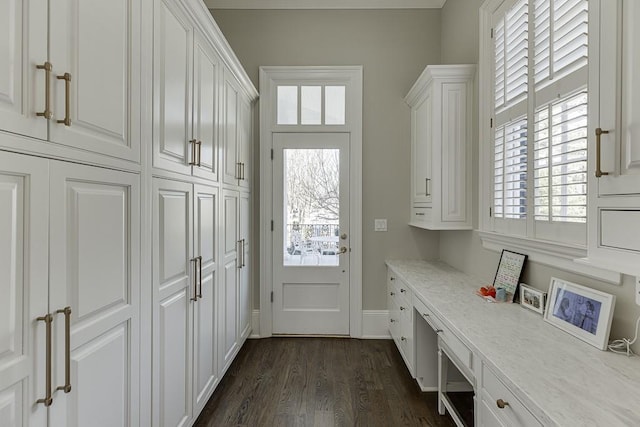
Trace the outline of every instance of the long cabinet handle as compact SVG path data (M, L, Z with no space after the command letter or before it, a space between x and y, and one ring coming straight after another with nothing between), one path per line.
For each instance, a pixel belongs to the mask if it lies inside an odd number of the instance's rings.
M240 269L243 267L243 262L242 258L243 254L242 240L238 240L237 243L239 250L238 248L237 261L237 268Z
M239 179L244 180L245 180L245 165L242 161L241 164L241 178Z
M244 267L246 266L245 261L245 240L243 237L242 242L242 267Z
M50 108L50 74L53 68L51 63L48 61L41 65L36 65L37 69L45 70L45 108L43 112L38 112L35 114L39 117L43 117L48 120L52 118L53 114Z
M198 256L197 258L198 270L198 291L197 298L202 298L202 256Z
M46 328L46 371L45 375L46 377L46 388L45 397L36 401L36 403L43 403L47 408L53 403L52 392L52 335L52 326L53 316L48 313L45 316L37 317L36 321L44 321Z
M198 279L197 281L198 275L198 257L196 257L191 259L192 260L190 261L194 263L193 278L193 297L190 297L191 301L197 301L198 299L198 292L197 285Z
M197 166L200 167L201 165L201 149L202 143L199 139L196 143L197 147Z
M596 166L595 177L599 178L604 175L608 175L610 173L601 171L601 134L609 134L610 131L606 130L603 130L599 127L595 129L596 141Z
M66 126L71 126L70 109L70 96L71 76L70 72L63 75L56 76L58 80L65 80L65 118L62 120L55 121L60 124L64 124Z
M196 150L197 145L197 141L196 139L192 139L188 141L191 147L191 159L189 163L187 164L194 166L198 166L196 159L197 157Z
M429 183L431 179L429 178L425 178L425 196L427 196L427 197L431 195L429 191Z
M56 387L56 390L63 390L65 394L70 392L72 388L71 384L70 371L70 360L71 356L70 347L70 324L71 316L72 312L71 307L68 306L63 309L57 310L55 314L64 314L65 318L65 385Z

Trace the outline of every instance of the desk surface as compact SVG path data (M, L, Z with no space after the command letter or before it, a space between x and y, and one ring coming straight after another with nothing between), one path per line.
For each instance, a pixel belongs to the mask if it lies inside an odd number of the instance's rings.
M542 316L517 304L501 303L490 303L474 294L483 283L440 262L388 260L387 264L412 290L417 298L435 312L467 346L500 376L505 383L544 425L572 426L640 426L640 356L632 357L601 351L545 322Z

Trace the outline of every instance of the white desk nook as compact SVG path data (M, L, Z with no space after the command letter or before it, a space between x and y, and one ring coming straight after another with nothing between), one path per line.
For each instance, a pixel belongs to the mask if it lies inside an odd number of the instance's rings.
M483 283L440 262L387 260L388 274L390 331L411 373L423 390L438 390L441 414L445 406L460 426L462 421L446 397L446 387L459 386L460 381L445 371L450 360L463 375L462 382L475 391L475 426L607 426L640 426L640 356L629 357L599 350L543 321L541 316L516 304L490 303L474 294Z

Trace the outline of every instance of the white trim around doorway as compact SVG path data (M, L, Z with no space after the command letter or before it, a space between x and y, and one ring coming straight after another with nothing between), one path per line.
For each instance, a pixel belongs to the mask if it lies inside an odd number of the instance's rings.
M351 137L350 152L350 241L351 245L349 334L352 338L363 338L362 283L362 134L363 70L362 66L322 66L318 67L296 66L270 67L260 67L260 161L260 212L259 217L260 239L260 303L259 316L253 315L259 319L259 333L252 336L262 338L272 336L272 305L271 297L273 289L272 230L273 211L272 164L272 133L277 132L349 132ZM304 84L308 82L314 84L321 82L329 84L343 84L347 85L346 108L346 124L337 127L325 126L310 127L303 125L275 126L275 95L277 85L288 84Z

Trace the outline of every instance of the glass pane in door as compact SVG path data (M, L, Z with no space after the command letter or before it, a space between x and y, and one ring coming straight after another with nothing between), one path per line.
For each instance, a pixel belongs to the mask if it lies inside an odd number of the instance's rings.
M283 162L283 205L284 212L283 237L284 246L283 260L284 266L339 266L339 207L340 150L336 149L284 149Z

